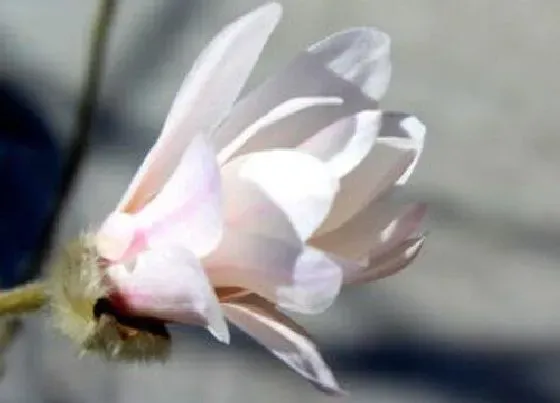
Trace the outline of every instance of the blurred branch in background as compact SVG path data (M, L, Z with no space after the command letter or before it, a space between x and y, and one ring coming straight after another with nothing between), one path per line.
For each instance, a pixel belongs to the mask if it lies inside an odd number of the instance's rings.
M63 171L60 186L50 218L45 226L35 254L31 260L30 272L34 277L41 272L42 265L49 256L59 220L63 212L72 188L79 173L80 167L88 146L94 115L97 105L100 83L105 63L106 52L110 31L114 18L117 0L101 0L97 17L94 23L89 54L88 69L83 86L82 93L77 110L74 134L69 148L67 161Z
M76 115L75 132L72 138L59 186L49 216L40 233L38 242L29 262L26 273L15 275L18 265L14 262L13 267L2 267L2 273L7 276L0 283L8 287L16 287L23 281L27 281L39 275L43 264L49 255L59 219L63 212L70 192L78 175L80 166L87 150L94 115L96 107L110 30L115 14L117 0L101 0L97 17L93 26L87 71ZM40 308L47 299L41 284L37 283L2 292L0 302L2 314L15 314ZM28 158L43 150L33 135L39 135L37 130L23 125L10 114L11 121L4 122L7 127L6 133L2 130L8 148L18 146L22 154ZM0 355L9 346L17 334L21 324L19 319L11 317L0 317ZM7 178L20 174L21 160L25 162L24 168L32 166L29 161L10 150L6 149L6 166L11 168L5 173ZM12 205L9 205L11 198L2 203L15 208L25 209L33 198L29 190L19 202L17 197L13 197ZM2 104L5 112L22 107L19 102L3 92L5 100ZM6 242L24 242L15 238L30 237L26 231L3 234ZM25 210L24 214L28 220L36 219L40 221L40 214L36 217ZM54 163L49 154L41 162ZM25 227L29 223L15 222L17 228ZM18 137L17 133L22 130L28 135ZM12 255L16 251L24 252L12 245ZM25 181L33 182L34 178L24 177ZM9 259L4 259L2 264L7 264ZM47 166L43 168L49 171L51 167ZM38 173L37 178L45 177ZM11 222L5 222L8 228ZM15 209L6 208L7 212ZM34 141L28 145L26 141ZM28 119L26 114L23 121Z

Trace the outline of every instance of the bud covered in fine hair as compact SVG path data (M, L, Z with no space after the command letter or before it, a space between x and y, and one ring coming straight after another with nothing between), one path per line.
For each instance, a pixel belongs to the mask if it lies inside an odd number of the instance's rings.
M163 360L167 358L170 348L170 336L162 322L152 319L126 316L119 313L109 301L110 287L105 280L103 272L103 262L98 255L90 235L84 235L69 245L54 264L50 273L50 288L53 320L56 327L78 345L82 353L97 352L112 360L138 361Z

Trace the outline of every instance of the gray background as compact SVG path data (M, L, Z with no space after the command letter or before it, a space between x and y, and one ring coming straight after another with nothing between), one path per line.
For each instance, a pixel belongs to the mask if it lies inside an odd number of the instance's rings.
M558 113L560 54L558 50L560 2L553 0L389 0L286 0L284 16L251 80L250 87L285 64L298 50L334 31L357 25L375 25L392 35L394 76L383 107L415 113L429 126L425 152L410 185L409 196L429 202L428 241L415 264L400 275L346 294L325 315L300 319L328 351L358 352L365 346L403 337L419 344L427 342L467 354L483 351L547 354L531 374L546 391L559 393L560 361L553 358L560 339L560 180L560 139ZM61 240L70 238L89 225L97 223L111 209L156 135L181 79L200 50L222 26L262 2L249 0L214 0L170 1L121 0L104 80L94 142L63 225ZM227 349L201 334L184 331L172 363L159 367L110 366L91 358L77 359L73 348L38 317L29 320L24 335L8 353L8 373L0 387L0 402L38 401L59 402L330 402L259 349L248 348L246 340L239 335ZM41 105L62 141L67 141L83 72L91 21L95 14L96 2L4 0L0 3L0 73L18 81ZM351 402L484 402L485 397L458 391L449 394L419 379L386 378L359 371L337 370L337 360L332 364L343 385L352 391Z

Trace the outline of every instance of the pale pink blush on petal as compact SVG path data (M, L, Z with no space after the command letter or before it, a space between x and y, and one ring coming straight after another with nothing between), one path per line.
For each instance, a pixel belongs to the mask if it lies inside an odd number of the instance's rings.
M115 212L108 217L99 230L96 235L96 246L98 254L102 257L111 261L120 261L126 258L135 242L136 234L136 223L133 216L123 213Z
M112 265L107 270L109 278L129 311L134 314L150 316L164 320L198 325L202 318L209 331L219 340L225 343L229 343L229 332L215 293L198 259L186 249L174 246L142 253L138 255L133 271L122 265ZM193 322L193 318L199 318Z
M220 173L213 148L205 141L204 136L200 135L195 137L187 149L175 171L160 193L134 217L138 226L138 234L144 237L150 247L155 249L162 245L172 243L183 246L194 253L198 257L204 256L211 252L219 243L223 232L222 196Z

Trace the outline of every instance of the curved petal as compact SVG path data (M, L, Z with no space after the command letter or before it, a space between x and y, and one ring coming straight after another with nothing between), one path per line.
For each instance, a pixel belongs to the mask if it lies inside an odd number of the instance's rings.
M218 159L221 165L233 157L241 147L256 135L262 133L268 127L292 115L310 108L319 106L330 105L336 106L342 104L343 100L337 97L302 97L298 98L293 98L286 101L276 107L260 118L248 127L238 136L222 149L218 155ZM290 135L296 137L301 135L299 131L292 133L287 133L283 139L286 147L290 147L290 141L286 141ZM276 149L282 145L276 144Z
M317 133L298 147L298 150L308 153L318 158L326 163L334 176L341 178L351 172L367 155L375 144L377 135L381 126L381 117L382 115L380 111L366 110L349 117L341 119Z
M205 256L219 244L223 229L221 178L214 151L205 141L202 136L197 136L188 148L175 171L160 193L136 216L143 236L147 239L148 244L152 247L172 242L188 249L198 257Z
M322 312L330 306L338 294L342 283L342 268L321 251L301 244L291 244L282 240L242 232L230 231L225 234L222 243L213 253L203 260L203 264L214 287L240 287L258 294L276 303L282 308L297 312L310 314Z
M225 343L229 343L229 331L216 295L198 259L186 249L172 246L155 250L150 250L139 255L132 271L123 265L114 265L109 267L107 272L112 284L116 288L119 301L125 304L124 308L137 315L154 317L165 320L183 323L207 326L208 330L219 340Z
M201 54L186 77L173 103L164 125L161 135L146 157L116 209L130 213L136 212L158 192L177 165L185 148L189 144L192 135L202 132L207 133L214 129L229 112L246 81L271 33L279 20L282 10L278 3L271 3L261 7L237 20L222 30Z
M253 91L233 108L232 112L214 134L213 139L218 148L224 147L254 122L282 103L290 99L300 97L340 97L344 102L341 106L318 105L288 116L262 129L238 151L238 155L265 149L280 147L294 147L300 144L308 137L339 119L353 114L361 110L377 108L377 101L388 85L390 73L389 51L390 41L386 34L373 28L357 28L335 34L322 41L315 44L295 58L286 68Z
M426 206L420 203L402 206L392 203L384 198L373 202L341 227L331 232L310 240L311 245L327 252L350 259L358 260L370 255L379 255L392 248L407 238L419 232L426 212Z
M390 37L384 32L371 28L355 28L350 30L336 33L310 47L308 51L324 62L326 67L332 71L339 77L357 86L368 96L376 100L381 99L388 88L391 76L390 47Z
M259 343L268 349L277 357L323 392L332 395L339 395L344 394L316 346L304 330L292 320L278 311L271 304L253 295L236 302L223 304L224 311L228 319L238 327L252 337Z
M397 273L412 263L419 253L425 241L425 236L420 236L403 241L399 245L379 256L370 258L364 265L353 265L346 262L345 266L346 270L344 274L344 285L367 283L382 279Z
M377 140L378 143L403 150L415 150L415 159L404 174L399 179L396 184L401 185L406 183L413 172L423 151L426 132L426 127L419 119L414 116L400 112L383 112L382 130Z
M327 167L318 159L306 154L291 150L274 150L255 153L235 159L222 168L225 222L231 227L286 239L293 240L295 236L301 240L306 240L319 226L328 214L338 188L338 180L331 175Z
M97 236L100 255L112 261L119 261L133 256L148 246L153 248L170 243L180 245L190 250L198 257L205 256L218 245L222 234L222 204L220 174L215 155L212 149L201 136L197 136L192 141L172 176L159 193L139 212L133 215L118 212L111 215L101 228Z
M361 163L341 180L341 188L335 200L331 212L325 221L315 234L317 236L330 232L341 226L361 210L395 184L400 185L406 182L417 162L423 147L425 128L416 118L398 113L385 113L382 117L381 128L375 145Z

